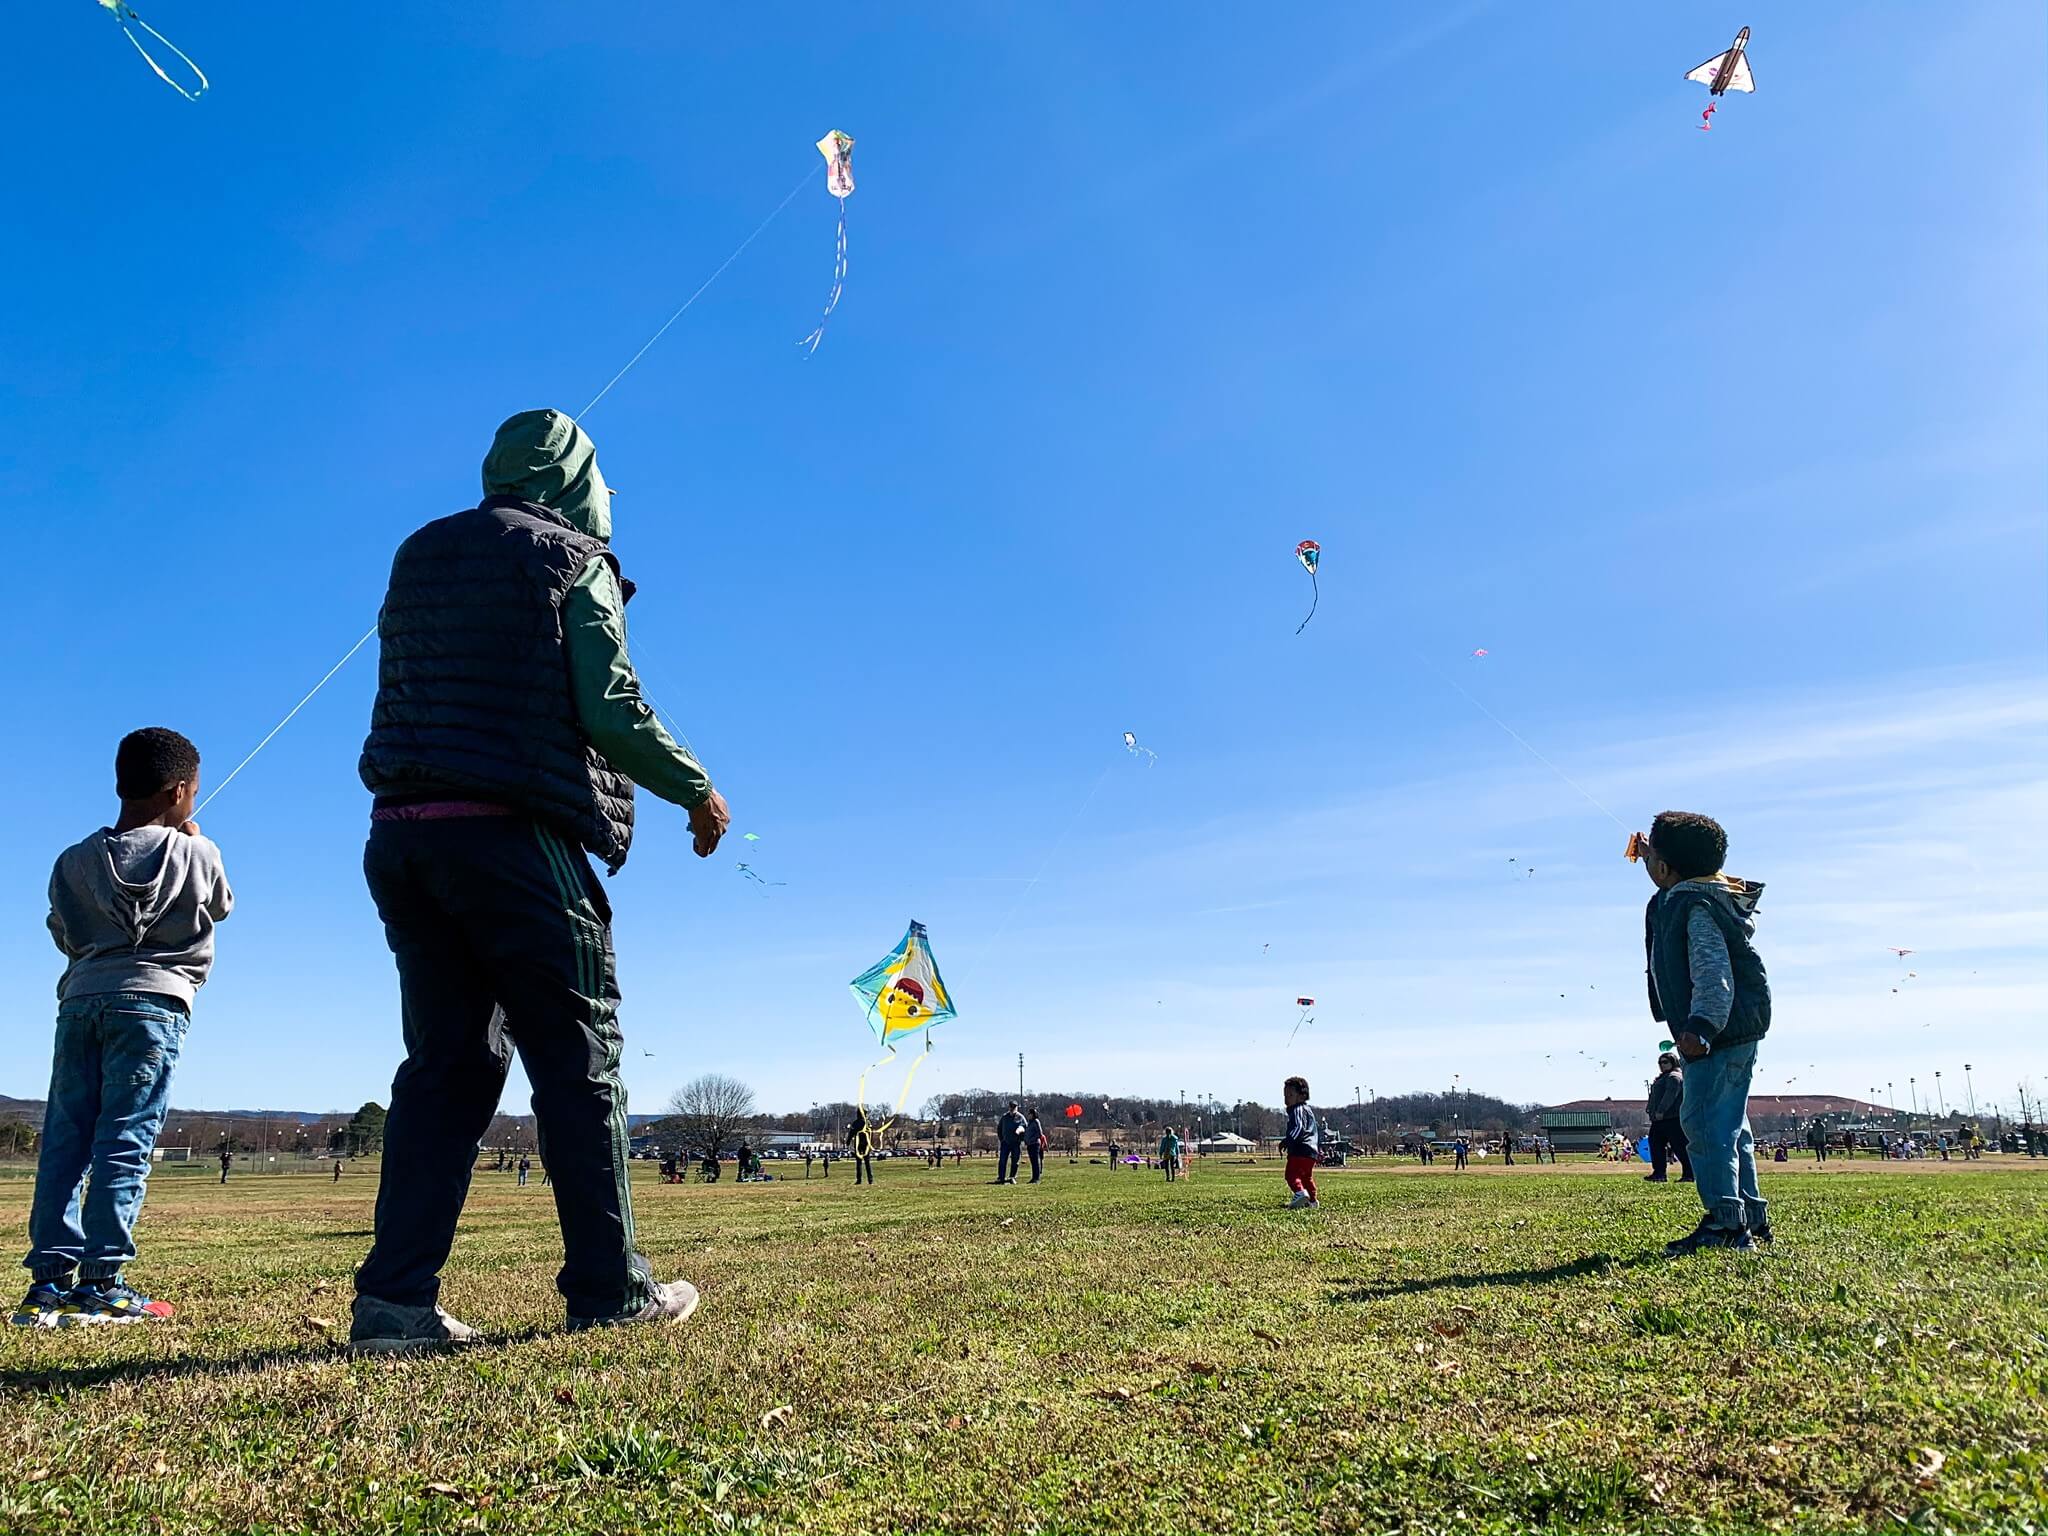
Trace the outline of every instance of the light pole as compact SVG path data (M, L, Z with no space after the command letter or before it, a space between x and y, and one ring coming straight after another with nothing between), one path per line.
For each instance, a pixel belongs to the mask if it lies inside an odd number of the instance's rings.
M1945 1097L1941 1085L1942 1072L1938 1068L1934 1074L1936 1083L1940 1117L1946 1119Z
M1917 1118L1918 1110L1917 1101L1916 1078L1909 1076L1909 1126L1913 1118Z
M1892 1083L1888 1080L1886 1087L1887 1102L1891 1115L1896 1119L1896 1112L1895 1091Z
M1968 1099L1968 1111L1973 1121L1978 1117L1974 1100L1974 1092L1971 1078L1972 1066L1966 1062L1964 1067L1966 1080L1966 1092Z

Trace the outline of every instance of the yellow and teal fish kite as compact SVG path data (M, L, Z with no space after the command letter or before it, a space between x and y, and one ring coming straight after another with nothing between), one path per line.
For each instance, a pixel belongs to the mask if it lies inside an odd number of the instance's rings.
M878 1042L885 1046L885 1054L862 1072L856 1100L864 1107L865 1081L868 1073L895 1057L897 1040L924 1032L925 1047L909 1066L891 1120L900 1112L918 1066L931 1050L930 1029L957 1017L957 1011L931 953L928 932L923 924L912 920L897 947L850 983L850 988Z

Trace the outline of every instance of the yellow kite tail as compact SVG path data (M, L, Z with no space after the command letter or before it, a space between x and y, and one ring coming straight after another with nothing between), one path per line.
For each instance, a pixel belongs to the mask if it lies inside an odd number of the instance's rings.
M877 1134L893 1125L901 1113L913 1080L922 1061L931 1054L932 1046L929 1034L927 1034L924 1048L909 1066L895 1105L889 1117L877 1130Z

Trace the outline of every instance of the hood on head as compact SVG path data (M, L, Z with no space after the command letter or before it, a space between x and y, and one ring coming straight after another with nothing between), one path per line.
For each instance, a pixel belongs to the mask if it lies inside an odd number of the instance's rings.
M487 496L509 496L556 511L580 532L608 543L611 533L610 490L600 473L593 443L572 418L552 408L521 412L500 425L482 468L483 489Z

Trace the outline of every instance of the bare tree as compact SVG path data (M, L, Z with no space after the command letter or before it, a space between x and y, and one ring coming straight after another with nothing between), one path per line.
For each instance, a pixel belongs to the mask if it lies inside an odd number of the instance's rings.
M672 1093L668 1107L673 1126L687 1146L701 1155L718 1156L722 1148L755 1113L755 1096L746 1084L721 1074L704 1074Z

